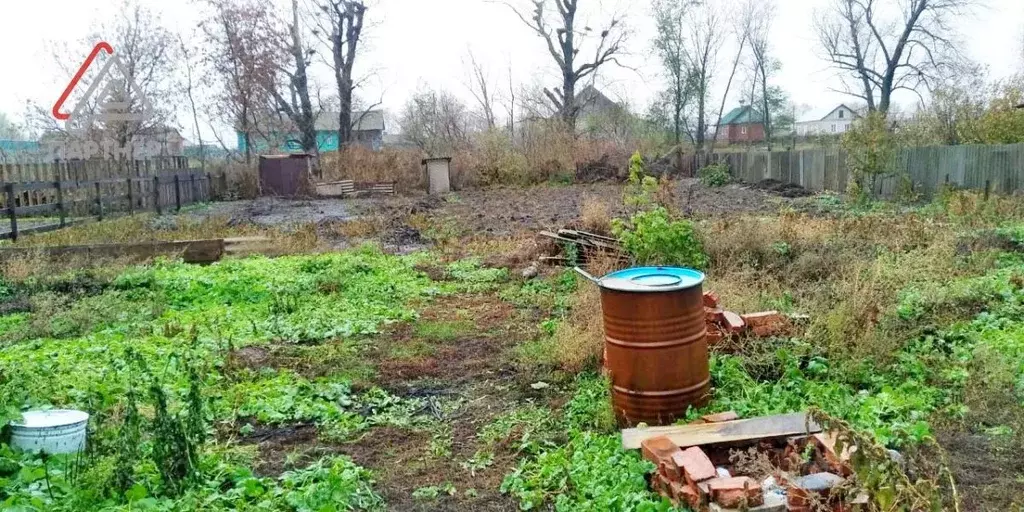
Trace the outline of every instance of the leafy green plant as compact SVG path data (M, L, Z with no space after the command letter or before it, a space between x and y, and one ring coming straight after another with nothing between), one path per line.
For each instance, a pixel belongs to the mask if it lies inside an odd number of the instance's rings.
M629 173L627 183L623 195L624 204L634 212L646 209L655 204L655 197L658 187L658 182L657 178L647 175L645 171L645 165L642 157L639 152L635 152L631 157L629 163Z
M627 222L620 219L613 220L613 232L621 241L623 247L638 264L669 265L699 268L705 268L708 264L708 259L703 249L703 245L691 221L672 219L665 208L658 207L648 211L637 212Z
M435 500L444 495L454 496L457 492L457 490L451 482L445 482L444 484L437 486L426 486L415 489L412 494L413 498L423 500Z
M720 187L729 184L732 180L732 178L728 164L724 162L717 163L708 165L698 170L698 178L703 185L707 187Z

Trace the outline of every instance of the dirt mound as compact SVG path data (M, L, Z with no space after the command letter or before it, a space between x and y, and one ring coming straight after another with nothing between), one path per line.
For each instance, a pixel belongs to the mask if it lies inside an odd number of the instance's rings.
M753 185L753 188L770 192L787 198L806 197L814 194L810 191L799 185L791 183L786 183L773 179L765 179Z
M619 170L618 166L613 162L608 154L604 154L599 159L578 164L575 176L576 183L595 183L608 180L614 180L618 178Z

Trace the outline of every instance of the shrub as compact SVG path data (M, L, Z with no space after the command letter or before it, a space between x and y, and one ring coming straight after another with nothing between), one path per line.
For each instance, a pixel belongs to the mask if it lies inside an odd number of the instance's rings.
M698 176L700 181L704 186L711 187L718 187L723 186L731 182L732 180L728 164L722 162L706 166L698 171Z
M623 247L638 264L671 265L699 268L705 268L709 261L704 251L702 242L697 235L692 222L685 220L673 220L664 207L658 207L649 211L642 211L633 215L628 222L617 219L613 222L613 232L622 242Z
M889 128L885 114L874 112L855 123L842 139L842 148L848 152L847 164L851 172L851 183L847 191L856 199L864 199L869 197L877 182L877 177L891 174L897 155L897 140Z

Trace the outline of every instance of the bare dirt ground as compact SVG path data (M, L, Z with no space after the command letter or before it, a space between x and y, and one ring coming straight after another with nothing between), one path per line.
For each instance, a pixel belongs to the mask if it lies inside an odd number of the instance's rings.
M527 188L494 188L457 191L444 198L426 196L422 193L400 196L353 199L333 199L291 200L268 198L218 203L193 215L227 217L238 223L251 223L288 229L311 223L320 224L371 216L393 217L428 213L433 217L456 218L462 230L479 235L505 236L520 232L563 227L579 217L582 204L589 199L606 203L613 214L622 213L623 183L599 183L559 186L543 185ZM683 214L695 216L715 216L736 213L773 212L791 201L792 190L775 191L744 184L734 184L714 188L704 187L695 179L680 179L675 182L674 201Z

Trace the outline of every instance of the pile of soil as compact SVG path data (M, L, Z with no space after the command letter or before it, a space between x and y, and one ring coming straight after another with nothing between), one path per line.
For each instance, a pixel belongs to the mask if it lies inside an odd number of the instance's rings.
M785 197L789 198L806 197L814 194L810 191L799 185L791 183L786 183L773 179L766 179L752 185L753 188L773 193Z
M578 165L575 175L575 181L579 183L594 183L617 179L619 174L619 166L612 162L609 154L604 154L597 160L582 163Z

